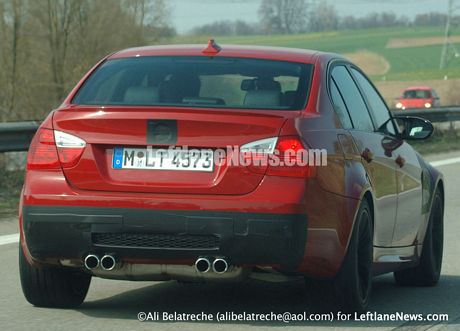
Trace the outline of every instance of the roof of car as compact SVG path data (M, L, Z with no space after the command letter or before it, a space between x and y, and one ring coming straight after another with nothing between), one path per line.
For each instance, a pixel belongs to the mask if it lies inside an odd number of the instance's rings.
M109 56L109 59L133 57L152 56L213 56L222 57L220 56L270 59L309 63L314 63L318 57L325 56L330 57L332 54L311 50L275 47L250 46L230 45L221 45L221 50L213 54L205 53L206 45L201 45L193 44L191 45L169 45L151 46L132 48L119 51Z
M409 87L405 89L405 91L414 90L432 90L432 88L427 86L412 86L414 87Z

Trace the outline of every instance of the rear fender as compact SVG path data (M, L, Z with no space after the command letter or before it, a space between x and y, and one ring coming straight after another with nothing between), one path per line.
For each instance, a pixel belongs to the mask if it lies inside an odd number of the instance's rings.
M418 232L417 237L417 244L421 246L423 243L428 225L429 220L433 204L434 195L437 189L441 189L443 196L443 204L445 200L444 197L444 179L442 173L437 169L424 160L419 154L417 154L422 170L422 207L423 219ZM421 249L419 249L418 252L421 253Z

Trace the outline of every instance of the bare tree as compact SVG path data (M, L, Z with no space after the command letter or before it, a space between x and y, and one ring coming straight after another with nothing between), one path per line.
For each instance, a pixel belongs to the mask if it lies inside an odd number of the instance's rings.
M15 108L16 93L17 75L18 53L18 46L20 41L21 35L21 29L23 21L23 4L22 0L11 0L12 12L12 38L11 45L11 66L10 81L11 87L10 100L7 106L9 109L14 110Z
M95 62L111 52L124 48L144 45L147 39L152 42L170 32L161 27L171 29L170 11L166 0L0 0L0 121L24 119L41 119L64 98L68 91Z
M49 47L49 51L48 55L53 87L56 99L61 101L65 92L64 84L66 79L65 74L68 51L72 30L75 25L77 17L84 0L36 0L31 2L31 13L37 19L38 23L36 27L40 34L38 37L44 38Z
M71 36L72 43L70 46L71 51L68 57L69 64L68 71L71 81L78 79L78 77L99 59L108 54L119 49L134 46L138 46L144 44L143 28L140 24L137 17L130 8L124 6L125 2L114 0L86 0L81 9L74 32Z
M51 66L52 75L54 80L56 97L60 100L64 97L65 89L64 90L65 78L65 67L70 35L73 24L75 21L75 13L79 11L82 3L82 1L76 0L46 0L46 13L43 17L44 19L43 24L48 27L48 40L50 48Z
M149 17L147 21L147 26L149 33L148 38L156 42L157 41L174 36L177 33L171 23L172 19L172 10L169 3L165 0L153 0L152 6L149 9Z
M175 31L171 23L171 8L169 4L166 0L122 0L122 6L126 8L131 12L136 23L141 29L142 37L148 38L156 41L161 39L164 37L168 37L174 35Z
M153 0L124 0L121 5L127 8L131 11L136 22L139 26L141 29L141 33L143 37L144 34L144 27L146 23L145 22L147 14L151 9L153 4Z
M25 19L25 5L23 0L5 0L0 3L0 39L2 47L0 47L0 59L2 60L3 70L2 80L5 87L3 93L3 102L0 103L2 118L13 112L16 108L18 77L18 67L20 60L20 44L22 40L22 31Z
M281 33L288 34L301 32L306 29L306 16L307 4L305 0L263 0L259 9L260 22L263 30L267 33Z
M5 69L7 66L6 59L7 59L5 47L7 43L7 36L9 35L8 28L6 21L6 17L7 15L5 5L5 1L0 1L0 45L2 45L0 48L0 64L3 69L4 70L0 70L0 120L3 121L7 118L8 113L6 109L7 89L7 75Z
M315 32L337 30L340 20L334 5L329 5L325 0L315 5L309 15L309 21L308 23L309 27L309 31Z

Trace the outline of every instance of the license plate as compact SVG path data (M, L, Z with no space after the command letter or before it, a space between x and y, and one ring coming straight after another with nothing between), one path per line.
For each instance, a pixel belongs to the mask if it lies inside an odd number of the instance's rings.
M209 150L189 149L185 150L177 149L161 149L139 148L134 148L114 147L112 167L115 169L124 169L169 170L180 170L193 171L212 172L214 166L213 151Z

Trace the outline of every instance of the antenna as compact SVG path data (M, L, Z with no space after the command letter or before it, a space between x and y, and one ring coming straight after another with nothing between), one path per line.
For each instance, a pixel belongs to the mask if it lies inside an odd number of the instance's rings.
M206 54L215 55L220 52L222 48L216 43L214 39L210 39L207 46L202 52Z

